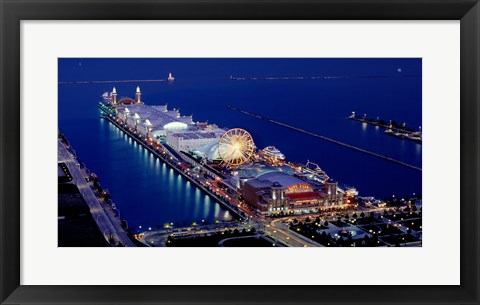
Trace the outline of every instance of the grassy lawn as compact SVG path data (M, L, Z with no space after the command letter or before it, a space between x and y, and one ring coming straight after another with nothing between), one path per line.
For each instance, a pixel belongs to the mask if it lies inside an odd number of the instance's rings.
M415 231L422 231L422 219L414 219L412 220L407 220L400 222L399 223L406 227L411 229Z
M382 239L386 242L394 245L403 246L405 243L410 242L419 241L419 239L409 234L400 234L398 235L393 235L385 237L382 237Z

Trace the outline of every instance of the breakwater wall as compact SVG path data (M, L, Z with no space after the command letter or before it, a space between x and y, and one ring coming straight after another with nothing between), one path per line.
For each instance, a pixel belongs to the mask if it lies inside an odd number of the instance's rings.
M287 124L264 117L232 106L233 105L228 105L229 109L254 117L292 130L299 132L321 139L338 145L344 147L378 158L387 161L419 171L423 171L421 168L404 162L366 150L352 145L335 140L330 138L307 131Z

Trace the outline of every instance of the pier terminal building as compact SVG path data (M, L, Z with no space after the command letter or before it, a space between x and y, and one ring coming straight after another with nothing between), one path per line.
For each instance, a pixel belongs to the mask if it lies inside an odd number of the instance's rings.
M330 180L323 184L312 181L305 181L285 172L279 171L273 171L261 174L254 178L240 178L240 187L242 196L247 202L258 210L262 215L283 214L296 214L316 212L321 208L331 207L344 204L344 196L338 189L338 183Z
M115 87L112 92L112 104L115 105L117 122L118 120L136 132L143 137L153 140L161 140L166 142L169 146L178 151L190 152L201 148L213 143L217 143L220 137L225 133L224 129L219 128L215 125L202 123L194 123L191 115L189 116L182 116L178 109L169 110L167 105L153 106L147 106L141 102L141 95L140 88L137 87L135 99L128 98L123 98L117 101Z

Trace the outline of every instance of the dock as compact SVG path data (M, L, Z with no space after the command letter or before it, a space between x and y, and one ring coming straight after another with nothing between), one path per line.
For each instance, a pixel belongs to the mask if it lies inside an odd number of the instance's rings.
M398 138L411 140L416 142L420 144L422 143L422 132L413 130L405 127L399 127L392 125L392 123L387 124L385 121L378 118L374 119L365 117L367 116L365 115L362 117L356 116L354 111L348 118L348 119L359 122L364 123L371 125L380 127L386 129L385 134L394 136Z

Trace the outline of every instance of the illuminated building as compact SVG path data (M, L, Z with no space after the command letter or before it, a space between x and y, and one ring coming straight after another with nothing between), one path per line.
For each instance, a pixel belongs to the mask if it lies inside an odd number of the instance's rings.
M135 95L135 100L127 97L121 99L114 104L116 111L116 116L117 122L124 124L132 130L139 133L140 135L154 139L166 138L167 132L183 132L196 125L192 122L192 116L181 116L181 115L178 109L169 110L167 105L153 106L148 106L142 103L140 89L138 86ZM112 105L116 98L116 93L115 88L112 94Z
M116 118L118 122L123 124L143 137L162 141L177 151L191 152L202 148L211 144L218 144L219 140L226 131L215 126L217 125L199 124L194 123L191 116L182 116L178 109L168 109L167 105L148 106L142 103L140 87L136 87L135 100L127 97L117 100L115 87L112 93L112 103L116 110ZM114 105L113 101L116 101Z
M338 200L339 195L335 194L335 197L329 196L325 188L321 185L316 185L302 180L292 175L282 172L271 172L261 175L256 178L246 179L242 179L241 188L242 197L260 213L263 215L282 214L296 214L313 212L317 212L319 208L335 206L343 202ZM337 191L334 185L329 185L330 192Z
M190 152L198 150L211 144L216 144L225 132L223 129L219 129L214 132L195 131L177 132L167 133L167 143L173 148L179 151Z
M337 191L338 185L339 184L331 179L329 179L329 180L325 182L325 193L327 194L326 198L327 204L330 203L334 203L338 202Z

